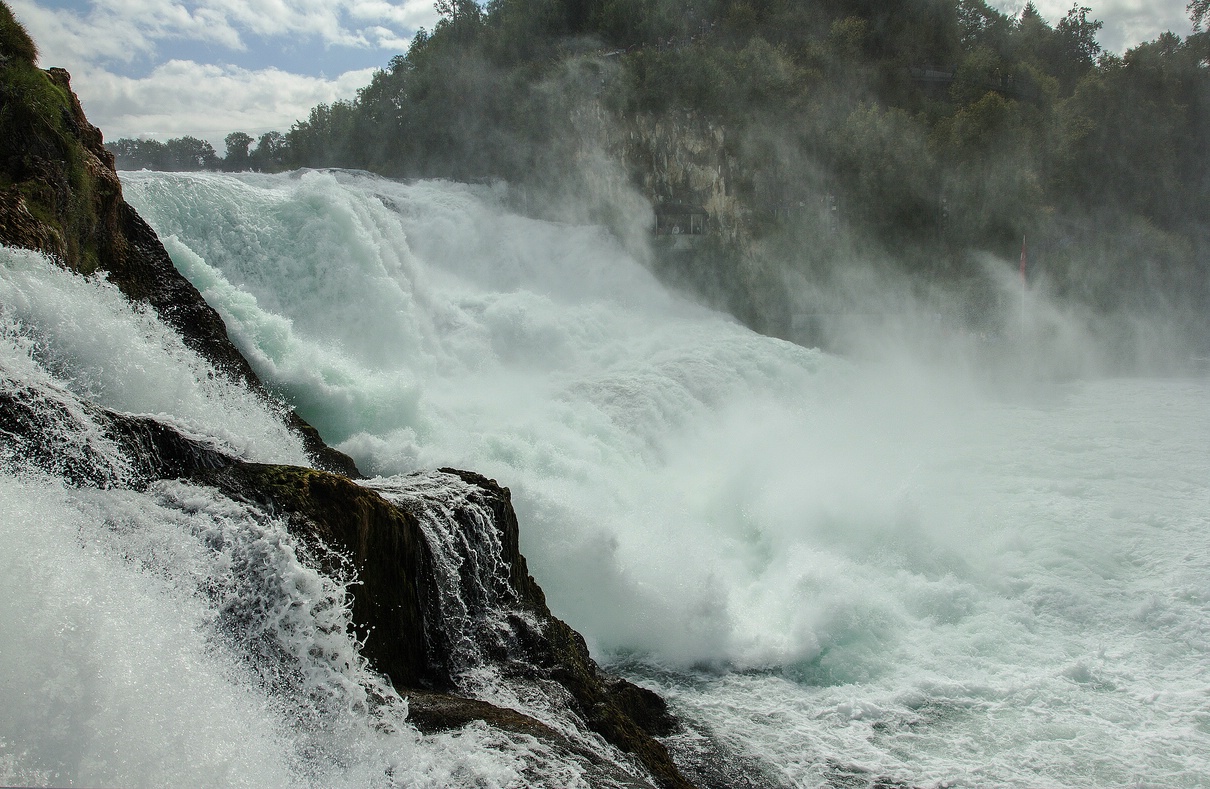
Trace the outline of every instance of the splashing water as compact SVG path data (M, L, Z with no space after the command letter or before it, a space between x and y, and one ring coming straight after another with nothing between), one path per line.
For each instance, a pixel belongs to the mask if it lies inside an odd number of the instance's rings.
M854 364L764 337L670 295L599 229L546 223L511 214L495 190L442 183L401 184L352 174L316 173L282 176L126 174L127 196L162 235L176 263L221 313L258 372L297 403L303 415L371 473L390 475L446 465L475 468L512 487L522 526L522 547L555 612L585 634L594 650L668 695L683 718L752 763L770 785L863 785L880 777L922 785L1033 786L1204 785L1210 772L1209 626L1204 612L1210 600L1210 386L1205 378L1076 381L992 396L971 381L910 364ZM693 732L669 743L688 755Z
M153 315L134 309L106 282L75 277L39 255L0 248L0 396L29 406L51 444L48 458L20 435L5 435L0 460L0 736L0 785L388 787L587 786L585 765L533 738L472 726L455 733L423 736L406 722L407 702L365 664L350 625L348 577L328 577L314 570L323 562L291 537L277 517L203 487L163 481L132 491L130 465L96 421L94 404L149 413L217 449L258 460L297 462L304 457L297 440L283 428L278 411L215 373Z
M280 407L268 404L216 372L148 309L133 308L117 288L100 279L79 277L32 252L0 248L0 362L5 381L35 381L58 386L66 395L121 412L157 416L189 435L210 438L229 452L253 461L309 464L300 440L289 432L282 421Z
M414 514L433 553L437 585L439 616L448 644L448 661L453 675L468 691L468 675L491 661L484 655L484 642L506 643L510 638L509 616L519 614L517 595L508 582L510 573L493 515L484 505L471 499L472 487L458 477L441 471L432 473L372 480L363 483L393 503Z

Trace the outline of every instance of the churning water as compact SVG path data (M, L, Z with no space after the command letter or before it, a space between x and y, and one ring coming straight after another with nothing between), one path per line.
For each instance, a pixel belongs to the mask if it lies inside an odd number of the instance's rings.
M900 360L854 363L758 335L668 293L600 228L551 224L510 213L505 190L433 182L406 185L355 174L312 172L278 177L125 173L126 196L159 232L177 265L218 310L254 368L366 472L385 476L448 465L476 469L513 488L524 550L553 610L585 635L596 656L664 694L691 728L667 744L706 775L770 786L865 786L879 777L921 786L1200 786L1210 784L1210 382L1205 378L1092 380L995 390L970 378ZM225 601L284 580L240 580L238 554L272 544L279 579L306 572L279 525L204 491L163 484L145 494L86 492L19 469L4 477L5 530L3 656L9 714L0 730L0 779L30 782L54 771L91 784L218 783L367 783L388 773L400 784L524 785L538 746L475 729L442 738L420 738L347 645L327 644L328 669L305 664L275 694L239 676L309 650L288 645L337 638L342 579L309 578L328 625L294 625L251 661L217 622ZM113 331L144 338L95 347L52 321L67 308L122 313L103 283L67 282L49 267L5 253L5 370L32 370L58 388L121 410L160 414L254 459L290 460L298 452L234 392L195 390L209 380L148 315L115 318ZM168 347L178 399L166 401L153 349L126 366L149 377L106 376L108 354ZM100 359L76 379L57 358ZM551 784L574 781L574 766L546 765ZM171 539L137 524L181 522ZM124 529L163 549L124 547ZM172 681L188 664L198 688Z
M38 448L6 435L0 454L0 785L124 787L197 786L295 787L449 786L584 786L581 766L557 758L540 741L473 726L457 733L424 737L406 723L407 703L367 667L349 630L348 578L329 578L311 569L319 564L275 516L229 499L210 489L167 481L140 491L123 489L133 479L126 458L94 421L88 403L153 417L229 453L259 461L305 463L299 441L284 428L277 410L215 373L154 316L132 309L115 287L74 276L39 255L0 247L0 395L49 403L51 457L32 459ZM100 487L78 485L70 472L83 466Z

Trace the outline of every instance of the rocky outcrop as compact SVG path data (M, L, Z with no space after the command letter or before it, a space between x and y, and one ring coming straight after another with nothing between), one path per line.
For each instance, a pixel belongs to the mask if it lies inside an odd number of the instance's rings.
M15 24L8 9L0 5L0 214L0 244L39 251L82 275L102 272L133 301L149 304L187 343L219 369L269 399L269 393L227 335L224 321L178 271L152 229L124 200L112 155L104 148L101 132L87 120L64 69L41 71L25 55L33 49L20 46L23 33ZM351 458L325 445L315 429L291 411L288 423L301 437L316 466L351 476L359 476Z
M624 132L611 143L631 169L633 180L656 207L680 204L704 210L707 216L705 237L695 244L684 246L679 239L656 236L655 272L666 283L691 292L710 305L729 312L753 330L772 336L787 336L789 319L785 280L779 266L767 257L758 241L763 213L756 210L763 184L754 183L750 173L762 171L744 158L739 134L718 122L704 119L691 112L670 112L662 114L640 114L623 121Z
M434 572L433 549L408 504L393 503L371 490L335 475L307 469L242 463L198 470L191 479L213 485L233 497L268 507L289 519L292 533L319 541L351 559L360 583L353 591L353 615L364 643L363 654L401 690L417 688L416 710L427 729L459 726L471 720L483 720L518 732L545 732L543 725L516 711L502 711L483 702L456 696L460 686L449 657L451 650L436 589L442 581ZM468 484L463 499L452 504L452 528L471 530L471 521L486 510L502 549L500 557L514 604L508 612L509 632L505 639L481 629L470 635L483 642L484 654L505 677L530 682L552 681L565 689L573 701L573 712L594 732L637 760L665 787L689 787L656 737L669 735L677 725L659 696L624 680L604 674L590 656L583 638L565 623L553 616L519 549L519 529L509 490L476 473L452 469L440 470ZM464 556L458 560L468 563L476 557Z
M14 386L0 388L0 457L18 458L25 466L42 469L78 485L142 487L164 477L214 487L229 497L285 520L290 533L314 549L321 571L337 574L353 569L359 582L351 587L353 620L364 656L411 701L413 722L426 731L455 728L477 721L546 740L599 770L610 770L609 761L524 712L500 708L464 695L452 661L449 629L444 622L433 546L412 509L425 505L422 492L402 506L345 477L315 469L244 462L151 417L120 414L82 401L66 391L40 386ZM677 725L658 695L600 671L579 634L552 614L519 549L519 529L509 490L474 472L444 469L441 473L464 483L459 500L441 502L453 514L446 527L456 531L480 528L483 513L501 549L493 564L502 569L498 580L507 588L509 632L505 638L487 630L469 632L482 643L484 659L509 682L558 685L566 692L572 713L589 730L634 759L663 787L689 787L658 738L672 733ZM458 564L488 557L458 556Z
M618 677L606 675L592 659L582 636L550 613L543 592L529 572L519 548L519 528L509 489L477 473L446 468L440 471L457 477L471 487L466 499L476 512L488 511L500 541L510 587L516 593L517 615L511 622L514 639L508 652L495 657L506 669L532 680L554 680L572 696L578 714L588 727L625 752L633 755L665 786L689 786L677 770L663 745L653 738L670 735L678 726L661 697ZM454 510L455 519L469 529L472 516L470 506Z
M597 101L589 101L572 116L581 154L576 168L585 182L578 199L597 206L590 217L610 227L634 254L649 262L651 269L666 285L688 292L706 304L730 313L754 330L772 336L788 337L791 321L784 269L760 242L773 215L793 198L793 204L815 200L798 192L808 187L796 183L790 190L769 162L777 159L774 152L748 140L734 128L687 110L617 116ZM660 218L687 213L703 215L702 234L684 235L660 232ZM643 233L641 244L633 241L637 212L630 206L637 192L655 214L655 234Z
M615 146L632 171L635 181L656 206L669 203L689 204L704 209L709 217L710 232L727 243L742 244L749 242L750 209L738 196L737 174L739 166L732 142L721 124L697 117L691 113L675 114L639 114L627 120L627 133L620 135Z

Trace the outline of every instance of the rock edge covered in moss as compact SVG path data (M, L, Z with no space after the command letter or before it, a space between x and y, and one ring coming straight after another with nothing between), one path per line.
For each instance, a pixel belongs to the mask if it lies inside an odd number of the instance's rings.
M272 399L250 365L229 339L224 321L187 279L178 272L155 233L124 199L112 156L104 147L102 133L88 121L63 69L39 70L27 56L34 48L6 6L0 5L0 244L38 251L81 275L103 274L132 301L147 304L194 349L231 378L242 382L265 399ZM315 465L353 478L360 475L352 459L326 445L312 426L290 409L285 421L302 439Z

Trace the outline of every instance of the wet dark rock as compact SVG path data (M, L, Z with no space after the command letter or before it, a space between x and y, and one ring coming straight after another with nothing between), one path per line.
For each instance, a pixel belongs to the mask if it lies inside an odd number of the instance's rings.
M535 719L519 712L480 701L436 693L410 691L408 696L409 712L408 719L423 733L432 733L460 728L481 721L497 729L536 738L563 755L564 760L578 762L585 771L585 777L589 784L614 787L618 789L654 789L657 785L646 779L624 772L598 755L570 741L559 732Z
M562 742L566 739L549 726L525 714L478 700L441 693L413 689L408 691L408 720L423 733L434 733L462 728L478 720L500 729L531 736L548 741Z
M228 496L257 505L287 519L290 532L307 541L320 542L348 558L357 574L358 584L352 588L352 613L365 656L399 688L449 688L451 683L441 670L440 653L430 649L437 623L432 620L435 594L431 552L414 518L377 495L342 476L316 470L290 466L238 463L218 469L198 469L190 476L193 481L214 486Z
M62 390L25 386L4 386L0 391L0 455L12 463L53 473L76 485L140 487L151 480L186 476L200 469L214 469L237 461L215 447L188 437L152 418L118 414L81 400Z
M39 251L79 274L104 274L132 301L150 305L163 320L180 334L186 344L230 377L244 383L267 400L272 397L230 339L220 316L176 269L156 234L124 200L111 153L104 148L101 132L86 119L66 71L55 67L44 72L19 56L0 59L0 244ZM286 421L302 438L315 466L353 477L360 476L351 458L325 445L315 429L291 411ZM3 14L11 17L6 7L0 7Z
M439 471L453 475L474 487L467 500L490 512L499 535L503 557L509 569L509 584L516 592L520 612L531 616L541 625L535 629L525 624L530 617L519 617L511 630L518 640L511 653L497 658L505 669L533 680L553 680L568 691L587 726L624 752L635 756L665 787L691 786L680 774L664 746L654 738L670 734L677 725L660 696L602 671L590 655L582 636L550 612L543 592L530 573L519 547L519 528L509 489L475 472L445 468ZM470 512L455 510L455 518L469 528Z
M410 688L450 691L458 687L447 660L448 651L439 624L432 555L415 514L342 477L307 469L242 463L215 470L202 470L192 478L215 486L228 495L264 505L289 518L290 530L349 554L361 581L353 590L353 617L366 641L363 653L406 694ZM553 616L519 549L519 529L509 490L474 472L442 468L472 486L467 503L491 511L521 615L513 622L516 639L506 651L491 654L504 674L532 681L550 680L564 687L574 701L580 719L609 743L638 760L663 787L689 787L663 745L654 738L668 734L676 725L661 698L620 678L605 674L590 656L583 638L565 623ZM434 708L431 694L426 726L461 725L464 716L487 707L446 701ZM454 509L454 521L470 528L470 506ZM489 717L471 716L492 723ZM448 711L439 716L432 709Z

